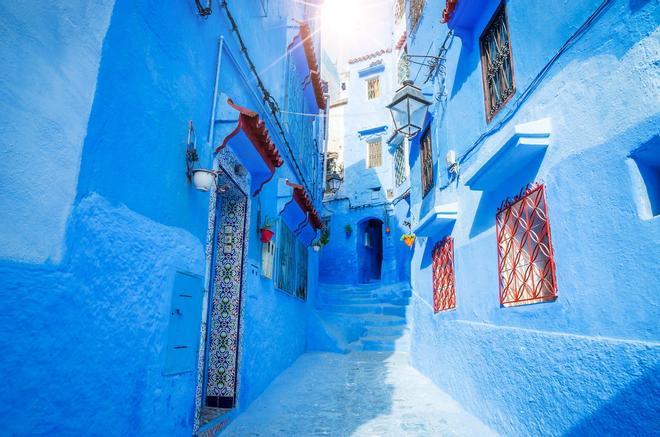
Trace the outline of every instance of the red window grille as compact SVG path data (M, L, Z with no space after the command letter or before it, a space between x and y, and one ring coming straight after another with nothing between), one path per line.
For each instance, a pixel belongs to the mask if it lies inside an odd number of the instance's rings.
M555 300L557 296L556 276L544 184L534 184L526 187L518 196L503 203L496 215L497 230L500 301L501 306L514 306Z
M433 277L433 290L434 312L436 313L456 308L455 274L454 273L454 253L453 238L448 236L435 245L432 253Z

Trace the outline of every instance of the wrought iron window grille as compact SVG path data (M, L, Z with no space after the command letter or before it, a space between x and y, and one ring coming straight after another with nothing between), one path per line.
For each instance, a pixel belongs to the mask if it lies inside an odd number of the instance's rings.
M410 25L409 27L411 35L415 31L419 23L423 13L426 4L426 0L410 0L409 9L409 15Z
M556 272L548 216L545 188L543 184L531 184L524 188L518 196L504 202L497 212L496 219L498 250L498 262L500 297L500 305L506 307L550 301L557 299Z
M422 196L425 197L430 192L434 185L433 165L432 154L432 144L430 128L427 128L420 141L421 176L422 184Z
M456 308L456 294L455 283L454 260L454 246L452 237L448 236L441 241L437 243L434 248L432 253L433 285L433 294L434 312L437 313L443 311L451 310Z
M402 142L397 148L395 152L395 183L397 187L401 185L406 181L407 177L407 169L404 144Z
M502 3L485 29L480 38L481 57L483 74L483 82L486 116L488 123L509 100L515 94L515 86L508 20L504 3Z

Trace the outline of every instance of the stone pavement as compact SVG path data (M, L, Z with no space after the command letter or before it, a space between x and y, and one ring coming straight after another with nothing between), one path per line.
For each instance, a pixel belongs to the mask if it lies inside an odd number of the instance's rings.
M457 402L408 364L408 354L396 352L354 352L347 354L312 352L303 355L288 369L274 381L258 399L226 429L223 435L232 436L462 436L488 436L496 434L473 416L463 410Z

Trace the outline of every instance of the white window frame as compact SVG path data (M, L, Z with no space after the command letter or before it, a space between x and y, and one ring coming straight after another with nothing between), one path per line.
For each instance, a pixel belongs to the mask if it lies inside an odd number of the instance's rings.
M365 79L366 91L366 97L368 101L375 100L381 97L382 93L380 75L376 75L376 76L369 77ZM372 81L376 81L377 85L377 93L374 97L370 97L369 86Z
M371 169L377 169L382 167L384 159L383 158L383 142L382 137L378 136L379 137L373 137L366 140L366 168ZM378 166L372 165L371 160L371 155L370 150L371 144L379 141L380 145L380 162Z

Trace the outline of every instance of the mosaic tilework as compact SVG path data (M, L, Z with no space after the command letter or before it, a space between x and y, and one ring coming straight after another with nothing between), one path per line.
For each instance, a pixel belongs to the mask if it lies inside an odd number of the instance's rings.
M207 231L206 252L206 264L205 293L203 301L203 306L198 364L197 382L195 400L195 416L193 432L198 432L201 426L201 414L204 404L203 400L206 363L206 349L208 325L207 321L211 283L216 271L212 264L214 247L214 234L216 218L216 208L217 192L212 192L210 196L209 209L209 223ZM250 182L250 174L236 174L233 170L238 163L234 155L228 150L223 150L218 155L213 167L230 176L236 188L245 193L249 192ZM247 202L245 214L248 219L245 228L249 229L250 206ZM244 233L244 248L249 246L249 233ZM236 369L240 369L241 355L239 346ZM237 380L234 389L235 393L239 393L241 380ZM247 277L243 277L242 287L246 286ZM241 339L242 324L240 324L238 338ZM246 268L247 260L243 260L242 270Z
M209 350L207 370L206 395L207 399L216 397L223 398L231 398L231 405L211 405L218 407L233 406L236 388L238 341L238 331L240 315L242 273L243 269L243 247L245 230L246 196L237 189L227 189L218 193L219 201L217 236L217 247L213 287ZM218 176L218 187L234 185L225 174Z

